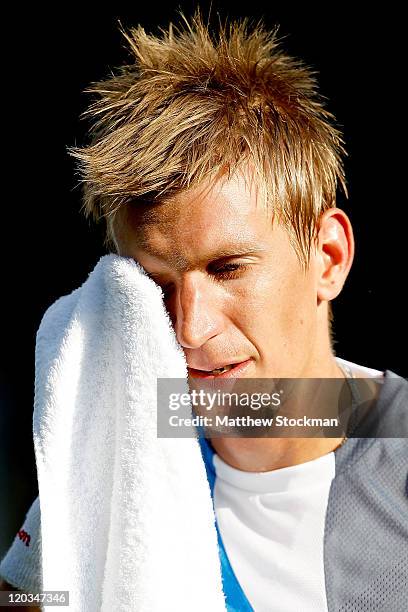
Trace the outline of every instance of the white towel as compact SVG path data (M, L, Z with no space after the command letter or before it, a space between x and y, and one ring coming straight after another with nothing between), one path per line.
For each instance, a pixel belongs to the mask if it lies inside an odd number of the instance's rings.
M186 363L163 303L161 290L132 259L109 255L103 257L81 287L56 301L45 314L37 334L35 398L33 428L41 513L43 588L70 591L70 610L77 612L135 612L226 611L211 496L197 438L157 439L156 377L185 378L187 391Z

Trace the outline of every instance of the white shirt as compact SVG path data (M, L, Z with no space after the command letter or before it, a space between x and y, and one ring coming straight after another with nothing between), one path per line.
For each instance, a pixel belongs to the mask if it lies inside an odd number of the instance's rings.
M228 465L215 453L213 459L216 476L214 491L214 506L221 536L232 568L248 600L256 612L327 612L323 554L325 519L331 482L335 475L335 464L334 451L321 457L301 464L266 472L257 473L241 471ZM340 365L345 364L356 372L360 371L366 376L382 376L382 372L357 365L336 357Z

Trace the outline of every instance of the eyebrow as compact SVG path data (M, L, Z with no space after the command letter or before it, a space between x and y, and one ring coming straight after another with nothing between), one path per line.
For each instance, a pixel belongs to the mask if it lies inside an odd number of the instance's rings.
M262 252L266 250L265 246L261 245L255 245L252 243L244 244L246 243L241 243L238 245L227 245L219 249L207 258L213 260L229 257L246 255L254 253Z
M211 261L217 261L223 259L248 255L249 255L267 251L267 246L263 244L255 244L252 242L241 242L238 244L227 244L217 249L217 250L202 257L197 262L199 265ZM172 252L169 257L164 256L163 254L150 247L147 243L144 243L142 248L150 255L158 259L164 260L183 270L187 270L190 266L189 262L183 257Z

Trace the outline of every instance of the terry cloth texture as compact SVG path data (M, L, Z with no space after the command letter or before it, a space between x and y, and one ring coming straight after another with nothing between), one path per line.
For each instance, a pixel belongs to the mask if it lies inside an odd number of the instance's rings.
M177 342L163 303L161 290L132 259L110 255L102 257L85 283L71 294L60 299L46 311L37 335L35 396L33 430L38 479L41 520L42 583L44 590L69 590L71 610L78 612L141 612L225 610L211 496L197 439L158 439L157 434L157 378L182 378L187 392L187 369L183 351Z

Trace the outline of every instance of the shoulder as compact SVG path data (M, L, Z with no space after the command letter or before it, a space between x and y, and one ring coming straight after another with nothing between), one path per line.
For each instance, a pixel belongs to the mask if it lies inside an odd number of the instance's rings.
M377 437L388 438L404 438L406 443L408 439L408 380L387 369L384 374L384 379L378 399L376 408L378 424Z

